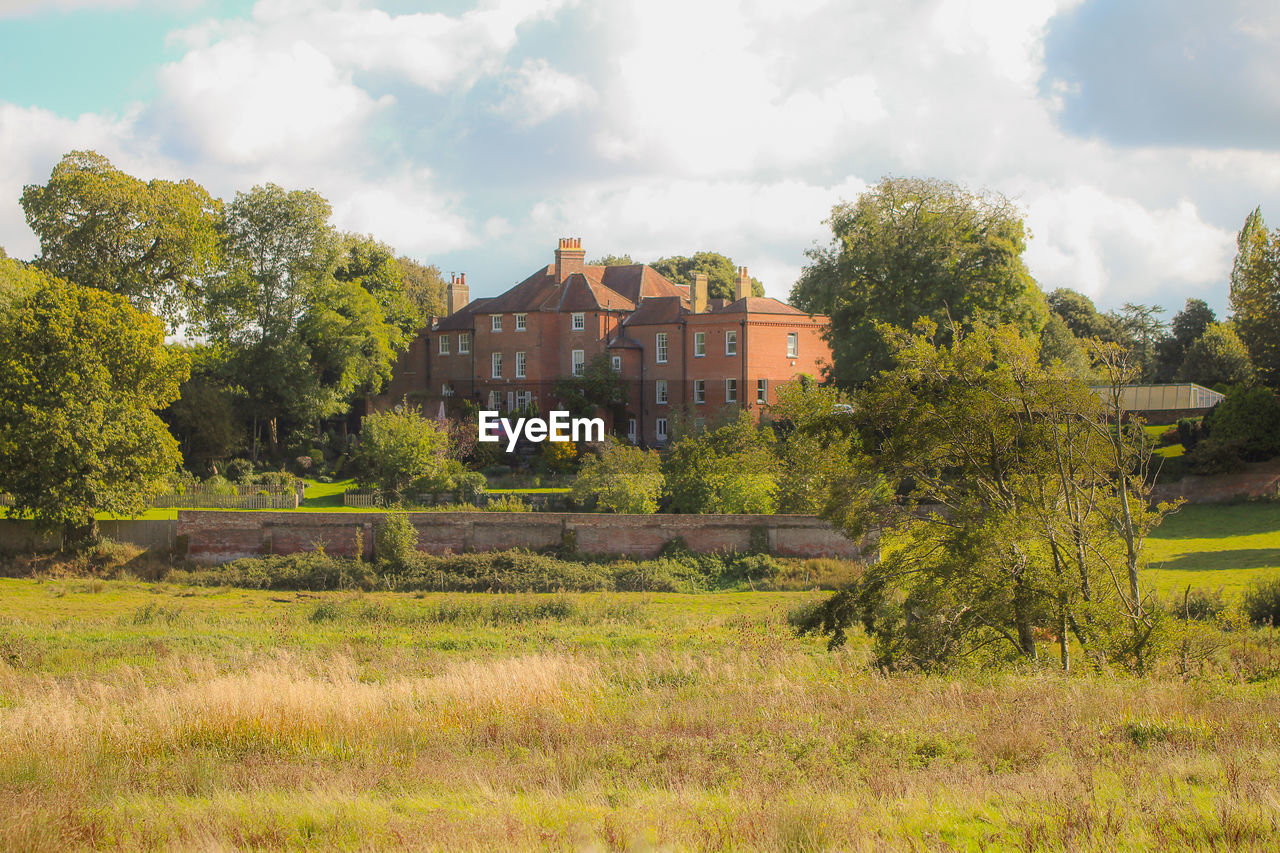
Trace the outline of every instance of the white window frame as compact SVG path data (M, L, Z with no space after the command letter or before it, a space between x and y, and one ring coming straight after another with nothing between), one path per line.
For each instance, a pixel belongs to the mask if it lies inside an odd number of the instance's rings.
M498 379L502 378L502 355L501 351L495 351L491 353L491 378Z
M760 404L767 404L768 390L768 380L765 378L761 378L757 380L757 391L756 402Z
M637 443L637 418L628 418L627 434L628 440L633 444Z
M667 405L669 400L668 391L668 382L664 379L660 379L655 381L655 403L658 405Z
M527 325L527 320L526 322L527 314L525 313L517 313L514 315L515 321L515 331L520 332L526 331Z
M725 356L737 356L737 330L727 330L725 340Z
M442 334L439 339L439 347L438 354L442 356L447 356L451 355L450 348L450 336L447 334Z
M581 349L576 349L571 351L571 367L572 375L579 377L585 375L585 351Z
M448 383L444 383L442 386L441 396L446 398L453 396L453 390Z
M611 365L614 372L620 374L622 371L622 357L619 355L613 355L611 358Z
M702 379L695 379L693 387L694 399L695 404L702 404L706 402L706 380Z
M798 332L789 332L787 335L787 358L798 358Z
M491 314L491 332L502 332L503 329L502 314Z
M737 378L725 378L725 397L726 403L737 403Z
M571 316L571 326L572 330L585 330L585 312L574 312Z
M471 346L471 332L460 332L458 336L458 354L463 355L470 354Z
M706 332L695 332L694 339L694 357L697 358L705 357L706 353Z
M526 379L527 358L527 354L523 351L518 351L515 355L515 378Z
M668 359L668 336L666 332L658 332L655 336L655 351L656 363L667 363Z
M657 418L655 424L655 439L660 442L665 442L668 437L667 431L668 427L668 419L664 417L665 418Z

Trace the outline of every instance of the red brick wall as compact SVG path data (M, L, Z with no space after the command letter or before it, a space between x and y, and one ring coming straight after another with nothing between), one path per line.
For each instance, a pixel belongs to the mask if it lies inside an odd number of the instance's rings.
M621 515L578 513L535 513L433 512L408 515L418 531L420 549L432 553L496 550L519 547L535 549L560 543L565 530L574 532L579 550L586 552L651 557L669 540L680 536L695 552L748 551L753 528L764 527L773 553L782 556L859 558L865 550L833 530L826 522L811 516L753 515ZM269 553L295 553L323 546L329 553L353 555L358 537L362 537L366 556L372 556L373 531L383 516L379 513L231 512L179 510L177 535L187 537L188 556L196 560L214 563ZM869 541L865 555L875 559L875 543Z

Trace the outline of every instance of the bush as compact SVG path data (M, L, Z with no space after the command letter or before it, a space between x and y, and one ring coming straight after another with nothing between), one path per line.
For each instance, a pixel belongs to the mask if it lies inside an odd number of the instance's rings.
M1205 475L1231 473L1241 470L1244 466L1244 445L1238 441L1221 439L1215 436L1201 440L1191 452L1186 455L1186 465L1192 473Z
M1214 440L1239 446L1245 461L1259 461L1268 459L1280 453L1280 400L1275 393L1263 387L1233 389L1212 411L1209 436Z
M231 460L224 464L223 469L224 474L227 479L233 482L240 483L249 483L253 475L253 465L250 460L242 458L237 458Z
M1187 453L1194 450L1201 438L1201 430L1199 421L1188 418L1180 418L1176 425L1177 443L1181 443Z
M498 498L489 500L481 509L487 512L532 512L531 506L519 498L513 495L504 495Z
M1179 619L1189 619L1193 621L1213 621L1225 610L1226 606L1222 598L1221 590L1210 593L1198 587L1183 596L1175 596L1168 608L1171 615Z
M572 487L573 499L582 504L594 499L599 510L618 513L650 514L656 512L663 484L660 459L657 453L610 441L598 455L587 458L582 465Z
M419 555L417 548L418 540L417 532L404 512L392 512L386 514L383 519L377 526L374 533L375 555L380 573L401 574L416 565Z
M1245 594L1242 608L1252 623L1259 625L1280 625L1280 575L1274 575L1255 582Z
M191 571L179 570L172 572L169 579L174 582L206 587L225 586L255 589L319 591L349 589L372 590L377 582L377 577L367 565L360 561L331 556L321 550L303 553L243 559L221 566Z

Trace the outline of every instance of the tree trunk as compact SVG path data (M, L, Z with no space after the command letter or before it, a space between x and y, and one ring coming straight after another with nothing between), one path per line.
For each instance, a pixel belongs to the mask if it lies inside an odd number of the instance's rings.
M1031 621L1031 613L1033 602L1033 596L1024 581L1020 576L1016 582L1014 594L1014 613L1020 647L1023 654L1031 660L1039 659Z
M63 529L63 550L68 552L80 550L96 542L98 538L98 529L95 517L91 513L87 518L78 523L74 522L65 522Z

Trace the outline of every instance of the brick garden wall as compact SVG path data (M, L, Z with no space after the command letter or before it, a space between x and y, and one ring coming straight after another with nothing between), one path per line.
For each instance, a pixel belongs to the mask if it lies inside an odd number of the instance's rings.
M757 515L623 515L580 513L541 513L429 512L408 514L418 532L419 549L431 553L496 550L519 547L536 549L560 543L571 533L580 552L600 554L620 553L638 557L654 556L666 542L680 536L694 551L749 551L754 530L767 537L770 552L780 556L811 557L874 558L876 551L873 542L864 549L833 530L826 522L811 516ZM247 556L308 551L320 546L332 554L354 555L357 542L362 542L366 556L373 556L373 533L383 513L227 512L179 510L177 535L185 538L188 556L199 561L223 562Z

